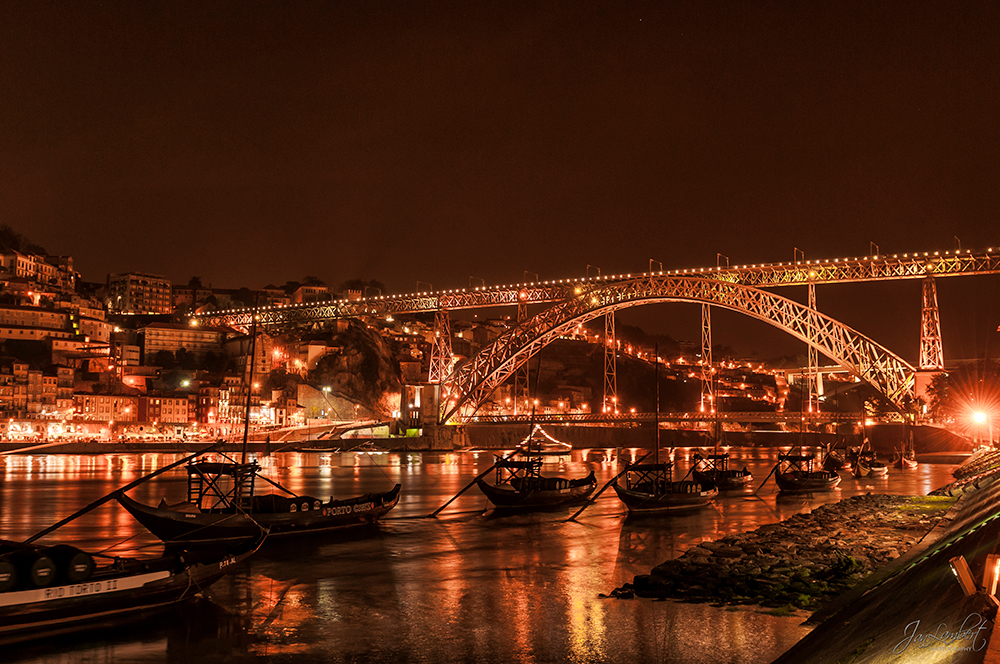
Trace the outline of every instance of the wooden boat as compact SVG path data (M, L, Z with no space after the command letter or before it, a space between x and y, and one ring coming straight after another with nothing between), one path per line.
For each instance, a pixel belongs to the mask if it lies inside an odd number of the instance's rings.
M835 449L835 444L831 443L823 460L822 469L832 472L842 471L848 471L852 469L852 462L848 455L843 455Z
M557 506L586 500L596 487L596 479L593 469L585 478L573 479L558 477L543 477L540 473L542 462L538 459L518 460L499 458L495 464L496 474L493 484L481 477L476 480L477 485L495 507L507 509L537 509Z
M0 645L59 635L101 625L115 626L194 596L234 569L257 549L265 538L259 529L256 539L228 549L193 551L179 551L153 559L106 557L106 564L95 564L95 556L66 545L42 546L0 540Z
M531 457L536 456L562 456L571 454L573 448L572 444L559 441L546 432L541 426L536 424L529 435L517 445L518 454Z
M656 391L654 461L648 464L640 463L630 465L621 473L612 480L612 486L631 514L654 513L664 513L705 507L718 493L718 489L714 483L707 483L697 480L672 481L673 462L659 462L660 434L658 414L659 410L658 345L653 353L656 358L654 376ZM619 482L619 478L624 474L624 486Z
M754 479L752 473L745 467L741 470L729 469L728 464L730 455L726 453L716 453L705 456L696 453L693 457L697 464L692 473L694 479L704 485L712 485L721 490L743 489Z
M623 486L616 477L612 485L621 500L631 513L662 513L693 509L706 506L719 492L715 485L708 485L696 480L672 481L673 464L669 462L661 463L656 462L647 464L640 463L628 466L624 473L625 481Z
M324 532L355 526L373 524L397 504L401 485L383 493L371 493L339 500L297 495L260 474L260 466L254 461L246 462L251 400L247 389L244 419L243 448L240 462L192 461L186 467L188 476L186 501L171 505L162 500L156 508L130 499L123 488L114 494L119 503L154 535L169 544L204 544L239 540L254 536L263 528L269 531L271 537L285 537ZM256 495L254 482L259 478L285 493ZM373 453L374 441L368 440L357 445L358 452ZM250 357L255 357L256 323L255 318L251 335ZM249 362L248 386L253 384L253 362Z
M871 477L885 477L888 473L888 469L887 465L879 461L875 452L871 450L862 450L859 454L853 473L856 478Z
M155 507L139 503L121 491L116 496L117 501L155 536L168 543L207 543L239 540L254 536L263 528L269 529L271 537L287 537L328 531L375 523L398 503L400 484L385 493L370 493L342 500L328 499L306 496L255 493L255 480L261 478L258 463L196 461L186 466L188 475L187 501L168 505L165 500Z
M773 471L779 490L785 492L805 492L831 490L839 484L841 479L837 473L826 470L814 470L813 466L816 455L808 454L789 454L779 454L778 463Z
M908 469L916 468L918 464L915 457L915 451L913 447L912 434L910 440L901 448L895 452L893 464L895 468Z

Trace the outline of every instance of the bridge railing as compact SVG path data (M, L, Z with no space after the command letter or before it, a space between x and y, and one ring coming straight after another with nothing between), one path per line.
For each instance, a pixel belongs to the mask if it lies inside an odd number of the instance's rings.
M664 413L585 413L535 414L533 420L531 414L521 415L482 414L461 418L460 423L495 424L526 423L553 424L652 423L657 420L661 422L690 422L694 423L709 422L769 423L792 422L819 423L850 422L861 422L864 417L862 413L829 413L769 412L765 411L729 412L714 414L695 411L696 412Z

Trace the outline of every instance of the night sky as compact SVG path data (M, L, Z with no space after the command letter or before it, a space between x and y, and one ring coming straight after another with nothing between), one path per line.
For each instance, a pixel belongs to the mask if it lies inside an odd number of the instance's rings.
M58 2L9 0L0 4L0 206L3 221L53 253L72 255L85 280L103 281L108 272L147 271L184 283L194 274L218 287L258 287L314 275L334 286L350 278L379 279L393 292L413 291L418 280L439 289L521 281L526 271L545 279L585 276L589 264L608 274L647 270L651 258L670 268L715 265L719 253L735 264L791 260L796 247L809 259L868 255L873 242L885 253L1000 246L1000 6L995 2L441 2ZM919 283L818 288L819 306L915 362L919 335ZM1000 286L994 277L939 280L947 355L964 356L999 351ZM768 354L782 336L740 317L719 315L718 341ZM697 341L696 306L641 309L622 318ZM805 288L780 293L804 300ZM805 354L797 341L782 351Z

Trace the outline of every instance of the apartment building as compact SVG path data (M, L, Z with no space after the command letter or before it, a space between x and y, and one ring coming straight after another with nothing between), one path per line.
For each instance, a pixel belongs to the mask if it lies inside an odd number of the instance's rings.
M169 323L153 323L139 330L144 361L148 365L160 350L175 353L182 347L200 360L209 352L221 353L228 331L221 328L194 326Z
M70 256L45 256L25 254L14 250L0 251L0 278L9 279L23 279L41 286L43 290L48 290L60 293L72 293L75 289L76 274L73 269L73 262Z
M138 397L126 395L74 394L74 419L94 421L133 422L138 422Z
M124 314L170 314L173 310L170 281L162 276L143 273L108 274L107 283L106 305L109 312Z
M196 400L194 404L187 394L177 394L173 395L154 395L138 397L138 421L142 422L166 424L177 424L184 425L196 419L192 405L196 405Z

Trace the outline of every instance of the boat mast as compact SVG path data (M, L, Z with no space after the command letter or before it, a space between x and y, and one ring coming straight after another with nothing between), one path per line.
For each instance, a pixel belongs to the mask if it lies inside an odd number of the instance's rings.
M658 370L659 366L658 349L658 342L654 347L654 370L655 392L656 397L655 404L654 422L655 432L655 440L654 463L659 464L660 433L659 426L659 393Z
M255 360L256 330L257 317L254 313L252 317L251 334L251 340L248 377L246 387L246 400L243 437L241 459L241 464L245 464L247 455L248 436L251 408L251 398L253 386L253 372Z

